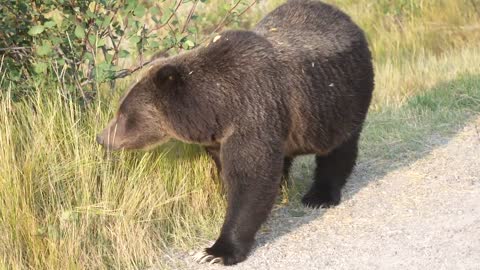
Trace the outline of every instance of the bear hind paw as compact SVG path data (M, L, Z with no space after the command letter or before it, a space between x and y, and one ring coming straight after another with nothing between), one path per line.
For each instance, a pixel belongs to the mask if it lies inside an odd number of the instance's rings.
M341 194L340 190L310 190L302 199L302 204L307 207L316 209L317 208L328 208L333 207L339 204L341 199Z

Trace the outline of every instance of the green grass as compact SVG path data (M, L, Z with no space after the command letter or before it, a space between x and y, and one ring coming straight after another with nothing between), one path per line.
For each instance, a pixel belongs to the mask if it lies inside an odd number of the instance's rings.
M412 97L401 107L388 107L370 113L363 132L361 152L363 160L368 160L378 162L383 161L388 164L392 160L408 161L418 157L442 143L444 139L452 136L472 118L480 115L480 74L464 74L453 80L440 82L435 86L422 93Z
M215 238L221 225L225 204L219 181L213 172L213 164L203 153L199 147L172 142L153 152L126 152L107 154L95 143L94 136L114 113L119 93L112 95L106 87L99 98L86 109L67 99L54 82L43 84L32 81L37 91L34 96L13 102L9 95L16 90L14 85L0 91L0 269L136 269L155 264L164 266L167 261L165 253L170 248L186 249ZM397 166L404 161L417 158L450 137L472 117L480 112L480 46L479 15L469 1L437 0L427 1L399 0L395 1L339 0L334 2L348 12L367 32L375 58L376 84L374 99L362 138L361 149L361 162L369 162L384 166ZM282 202L296 201L309 165L296 166L295 179L300 183L283 192ZM251 25L282 0L259 3L238 27ZM125 89L128 82L121 82L118 88ZM0 69L0 81L5 71ZM213 16L209 21L221 19Z

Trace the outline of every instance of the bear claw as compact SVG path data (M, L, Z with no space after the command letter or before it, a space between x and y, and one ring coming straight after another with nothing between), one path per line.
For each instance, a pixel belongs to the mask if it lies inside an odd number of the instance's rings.
M213 260L211 260L209 264L214 264L222 262L222 259L218 257L214 258Z
M203 251L196 253L193 257L194 261L200 264L207 263L211 264L215 264L220 262L223 260L219 257L216 257L207 253L205 252L207 251Z

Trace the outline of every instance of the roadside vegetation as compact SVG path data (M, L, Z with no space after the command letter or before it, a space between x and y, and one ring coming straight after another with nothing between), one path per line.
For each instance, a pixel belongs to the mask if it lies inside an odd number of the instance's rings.
M70 16L54 14L48 5L66 1L45 1L45 11L39 3L36 10L48 14L23 17L21 25L11 16L16 9L30 8L18 4L0 8L0 150L0 269L139 269L153 265L164 266L170 263L169 251L173 249L188 249L215 237L220 227L225 206L222 188L212 161L207 158L200 147L173 142L151 152L133 152L107 153L95 143L95 135L114 113L119 97L141 71L132 74L132 68L140 66L158 51L174 54L198 45L225 25L231 28L250 28L270 10L284 1L275 0L261 1L254 5L249 1L210 0L206 1L183 1L176 11L178 1L160 1L155 7L151 1L141 1L143 7L133 6L123 9L111 1L102 1L81 7L93 13L80 15L65 6L61 11L78 15ZM435 146L431 137L450 135L480 111L480 5L477 1L435 0L428 1L408 0L329 0L351 15L367 34L375 60L376 84L374 99L362 139L360 162L371 162L383 166L412 157ZM278 203L295 201L300 185L284 189ZM116 29L116 20L121 30L102 45L102 29L107 33ZM295 184L307 181L298 171L293 174ZM142 32L164 24L153 37ZM108 3L119 10L109 12ZM306 166L296 166L295 170L308 170ZM14 37L7 35L12 29L17 31ZM15 44L25 49L11 49ZM90 38L88 30L97 33Z

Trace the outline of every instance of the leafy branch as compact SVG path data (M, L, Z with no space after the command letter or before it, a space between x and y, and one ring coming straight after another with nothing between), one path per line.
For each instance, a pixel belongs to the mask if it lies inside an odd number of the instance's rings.
M26 88L33 84L26 82L32 78L46 80L52 75L60 81L62 91L73 91L68 96L78 95L85 101L94 96L100 83L108 82L114 85L115 80L131 75L151 63L156 56L147 61L143 60L148 53L158 51L155 55L164 55L172 49L179 51L191 49L206 41L197 42L198 35L202 36L206 33L198 33L198 18L201 18L200 3L206 3L206 0L177 0L172 3L162 1L157 4L155 0L133 1L107 1L101 0L83 1L67 0L63 1L53 0L43 1L9 1L10 5L0 5L0 13L3 17L0 35L0 53L4 59L3 63L8 66L4 81L12 81L18 85L24 84ZM209 35L221 30L225 25L233 21L250 9L257 1L245 3L248 0L238 0L233 3ZM121 60L138 59L137 63L130 68L120 69ZM179 18L181 13L186 15L183 19ZM241 8L244 4L247 8Z

